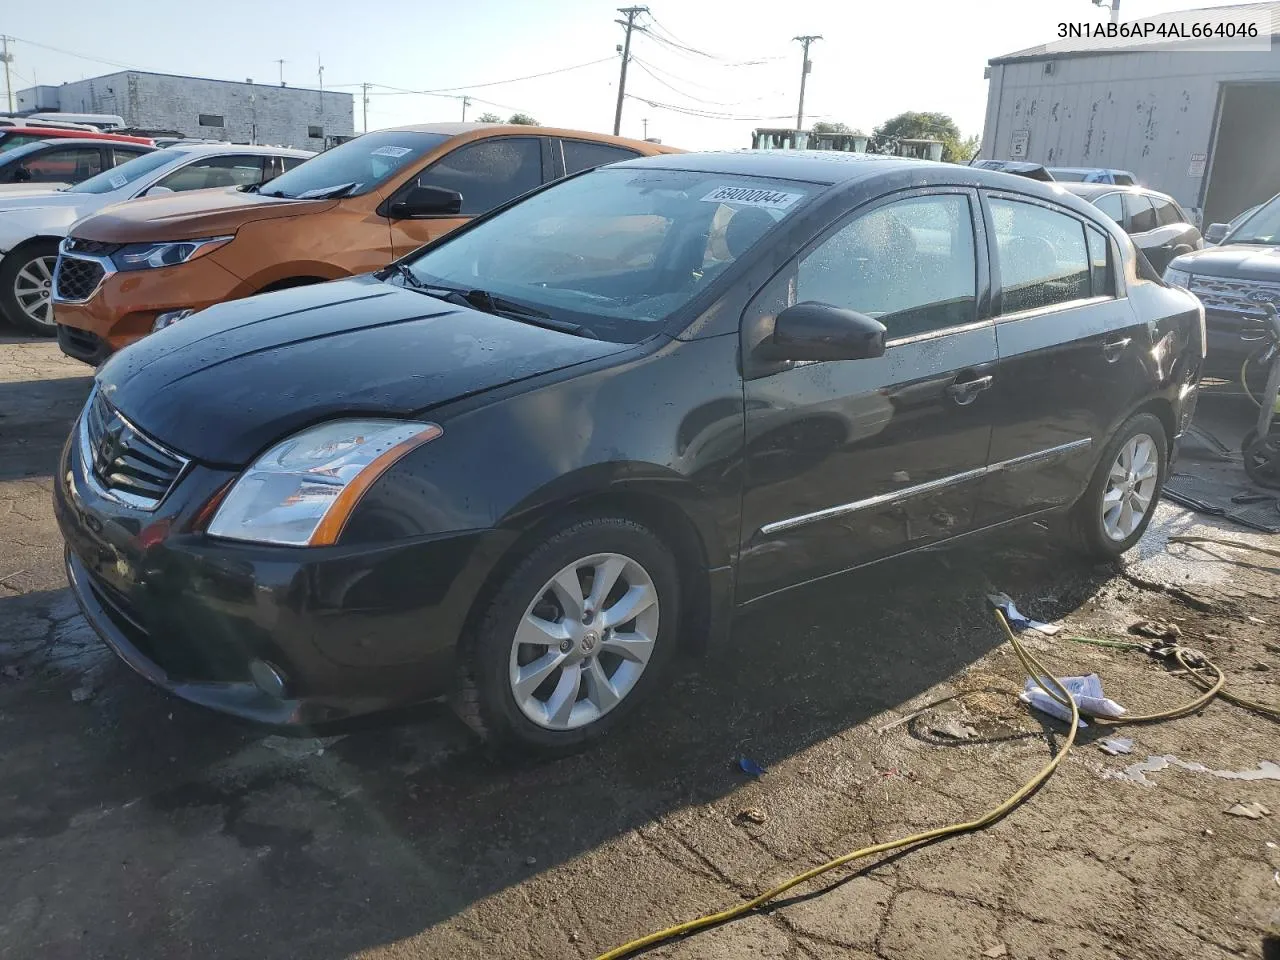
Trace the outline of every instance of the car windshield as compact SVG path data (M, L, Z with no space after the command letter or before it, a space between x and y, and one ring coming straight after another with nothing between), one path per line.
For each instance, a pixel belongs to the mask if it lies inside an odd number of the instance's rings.
M601 168L538 193L415 258L408 266L407 283L487 293L584 329L592 337L634 343L651 335L655 327L693 299L778 222L798 210L818 188L811 184L714 173L623 166Z
M381 131L363 135L324 152L276 178L261 190L262 195L295 199L320 196L326 192L349 185L343 194L355 195L367 192L396 171L413 162L449 139L448 135L406 131Z
M179 160L185 155L173 150L158 150L135 158L105 171L67 189L69 193L102 194L122 188L133 183L162 166Z
M1242 220L1228 236L1224 238L1224 243L1239 243L1269 245L1280 245L1280 194L1258 208Z

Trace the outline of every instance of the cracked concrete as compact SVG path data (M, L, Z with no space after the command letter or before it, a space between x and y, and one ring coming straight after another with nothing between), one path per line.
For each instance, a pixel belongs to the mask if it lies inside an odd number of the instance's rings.
M849 850L979 813L1012 792L1050 756L1062 728L1016 703L1022 673L980 602L993 587L1008 591L1025 611L1089 635L1119 635L1136 619L1169 619L1224 666L1247 697L1280 700L1280 607L1273 560L1231 551L1227 560L1165 542L1168 533L1222 530L1244 541L1252 536L1170 508L1127 569L1080 567L1033 528L995 542L882 566L833 589L806 590L745 617L730 649L677 667L667 693L593 751L553 763L493 765L447 713L427 707L398 722L330 737L289 739L191 708L154 691L105 652L65 591L49 498L57 452L89 385L84 367L62 359L52 343L0 341L0 702L0 958L156 958L585 958L649 930L735 904L794 873ZM1025 805L986 831L859 863L794 891L756 915L650 951L647 957L812 960L978 960L1001 945L1014 960L1140 960L1258 958L1261 933L1280 906L1278 816L1252 821L1223 815L1232 802L1255 799L1280 812L1280 782L1219 780L1170 766L1151 788L1107 778L1135 759L1102 755L1091 727L1055 777ZM1138 757L1166 754L1232 771L1280 760L1276 723L1217 703L1193 718L1128 729ZM1190 687L1147 660L1043 638L1033 645L1058 672L1099 671L1111 696L1138 711L1188 696ZM975 727L977 738L951 742L929 731L947 717ZM767 769L754 781L735 766L744 754ZM738 817L749 806L765 811L761 825Z

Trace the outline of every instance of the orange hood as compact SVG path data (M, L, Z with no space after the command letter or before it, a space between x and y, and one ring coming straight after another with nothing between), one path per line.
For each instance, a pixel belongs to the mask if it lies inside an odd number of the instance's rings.
M262 196L232 187L190 191L136 199L106 207L72 225L68 234L78 239L115 243L126 243L189 239L233 234L244 224L253 221L321 213L334 207L339 202L333 199L295 200Z

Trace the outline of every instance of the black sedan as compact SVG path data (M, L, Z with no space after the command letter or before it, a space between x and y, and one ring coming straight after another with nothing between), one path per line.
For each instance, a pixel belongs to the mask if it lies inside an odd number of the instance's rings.
M1177 439L1191 418L1203 354L1203 315L1195 298L1137 270L1131 241L1097 209L1046 184L982 169L885 157L768 153L670 155L614 164L552 185L476 220L377 274L217 305L121 352L104 366L63 453L55 497L71 586L94 629L140 674L183 698L250 719L304 725L450 694L471 724L497 740L555 751L599 734L656 689L675 654L724 641L735 613L792 587L1027 518L1060 515L1080 548L1110 558L1133 546L1151 520Z
M0 153L0 198L10 191L5 185L29 185L31 190L50 189L76 184L145 153L153 152L154 147L115 140L88 138L59 138L28 143Z
M1119 224L1143 252L1156 272L1162 272L1173 258L1204 248L1204 242L1198 229L1173 198L1158 192L1135 186L1121 186L1099 183L1073 183L1061 183L1062 188L1092 203Z

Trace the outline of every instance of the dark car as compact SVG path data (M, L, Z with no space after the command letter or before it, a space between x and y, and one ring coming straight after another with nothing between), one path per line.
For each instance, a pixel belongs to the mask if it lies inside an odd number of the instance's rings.
M970 161L970 165L983 169L996 170L1017 175L1044 182L1051 182L1055 179L1049 171L1041 164L1023 161L1010 161L990 159L975 159Z
M1253 338L1261 335L1265 316L1263 304L1269 302L1280 306L1280 198L1279 194L1242 219L1237 218L1235 225L1223 238L1220 244L1178 257L1169 264L1164 276L1168 282L1187 288L1201 300L1205 308L1208 337L1206 375L1239 383L1245 361L1258 352L1259 342ZM1260 367L1247 372L1251 386L1256 378L1259 388L1265 383L1266 371Z
M1092 203L1119 224L1143 252L1156 272L1162 272L1173 258L1203 248L1204 242L1197 228L1172 197L1140 187L1087 183L1063 183L1061 188Z
M6 185L30 184L47 189L76 184L154 149L146 145L102 139L83 138L36 141L0 153L0 198L6 194Z
M1107 168L1061 167L1051 167L1047 169L1055 181L1064 182L1076 182L1096 184L1129 185L1137 185L1137 180L1133 173L1123 170Z
M375 274L220 304L125 349L105 364L62 455L54 497L71 586L94 629L137 671L178 696L247 718L305 725L451 693L468 721L497 739L554 750L599 734L656 687L675 654L724 639L735 612L795 586L1028 518L1065 514L1080 545L1108 558L1131 548L1150 522L1177 439L1191 418L1203 353L1201 305L1186 292L1139 273L1131 241L1095 208L1034 181L963 166L867 155L777 152L653 156L589 171L512 202Z

